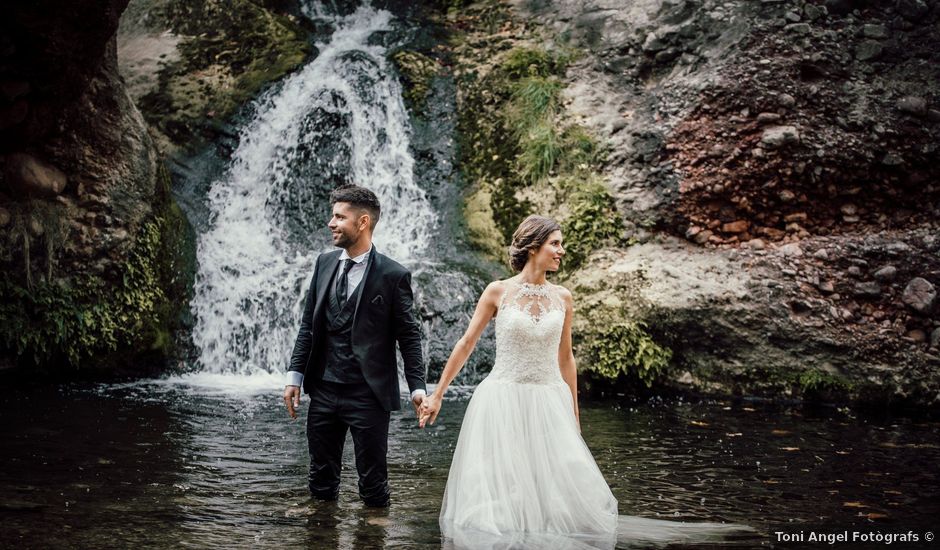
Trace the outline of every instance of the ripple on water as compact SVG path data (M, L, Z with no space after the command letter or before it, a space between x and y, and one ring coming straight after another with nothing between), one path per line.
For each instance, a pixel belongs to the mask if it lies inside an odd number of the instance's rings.
M467 399L448 400L436 425L420 431L409 406L393 414L390 427L389 472L394 502L390 510L370 510L358 502L352 442L347 439L339 503L311 502L305 484L308 461L303 421L291 421L282 407L280 383L263 392L260 384L232 383L216 389L174 381L8 393L2 398L3 436L0 500L6 513L0 544L107 546L115 540L148 547L205 546L290 546L344 548L440 546L437 513ZM624 407L611 403L582 403L582 433L619 502L621 513L659 519L745 523L765 533L799 526L835 529L870 528L927 529L940 514L940 483L930 465L938 463L938 423L898 419L887 422L862 421L838 412L816 416L772 405L730 406L726 403L661 403Z

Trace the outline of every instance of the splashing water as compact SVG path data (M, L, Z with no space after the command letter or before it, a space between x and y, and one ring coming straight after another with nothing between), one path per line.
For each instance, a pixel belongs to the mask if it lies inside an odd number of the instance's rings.
M286 369L316 255L332 248L325 237L330 210L327 193L339 181L350 181L373 189L382 204L382 214L374 239L376 249L409 266L418 263L438 222L425 193L414 182L408 120L399 84L386 59L387 48L373 39L391 30L392 14L365 5L348 16L328 16L320 3L304 7L306 16L325 20L336 29L326 43L317 44L318 57L256 101L254 118L242 128L229 170L209 189L209 227L197 240L199 263L192 306L196 319L192 338L200 351L197 373L187 377L210 383L220 375L251 375L274 382Z

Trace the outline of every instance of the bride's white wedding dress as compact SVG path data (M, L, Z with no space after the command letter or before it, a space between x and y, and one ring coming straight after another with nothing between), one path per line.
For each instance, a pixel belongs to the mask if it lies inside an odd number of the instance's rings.
M571 391L560 375L558 353L565 316L565 305L552 284L536 285L506 281L496 317L496 358L491 373L477 386L465 413L447 481L440 518L441 533L457 547L474 548L613 548L617 541L651 544L695 540L711 540L726 533L741 531L742 526L714 523L683 523L619 515L616 500L580 434L574 412Z

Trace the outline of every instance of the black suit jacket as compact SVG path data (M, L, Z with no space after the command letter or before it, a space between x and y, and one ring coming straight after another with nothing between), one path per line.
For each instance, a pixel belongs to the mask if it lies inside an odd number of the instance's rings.
M377 251L373 245L360 286L352 323L352 350L366 381L386 410L399 410L401 405L395 345L397 341L404 363L404 372L410 390L425 389L425 378L421 347L421 330L413 315L413 295L410 272L402 265ZM337 249L320 255L317 260L310 286L307 292L301 324L293 349L289 370L304 373L303 390L309 394L322 379L325 368L326 352L326 309L331 289L330 281L339 267L341 250Z

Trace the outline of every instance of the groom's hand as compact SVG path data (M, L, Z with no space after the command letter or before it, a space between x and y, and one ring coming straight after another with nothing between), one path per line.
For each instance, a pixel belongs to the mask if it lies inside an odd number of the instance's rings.
M284 401L288 412L292 419L297 419L297 414L296 409L299 408L300 400L300 386L289 385L285 387L284 396Z
M413 397L412 402L413 407L415 411L416 417L420 417L421 407L426 395L419 393Z
M441 406L441 400L432 395L425 400L421 408L421 412L419 416L419 427L424 428L428 423L433 424L439 414Z

